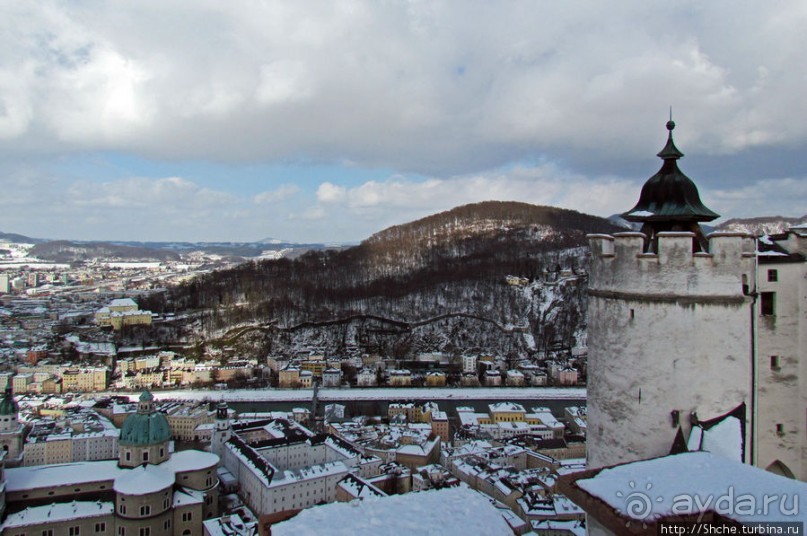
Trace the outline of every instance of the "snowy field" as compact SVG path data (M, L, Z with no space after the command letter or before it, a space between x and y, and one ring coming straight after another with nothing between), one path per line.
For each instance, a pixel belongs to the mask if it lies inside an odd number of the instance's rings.
M508 388L388 388L320 389L319 398L323 401L369 400L428 400L432 401L449 400L586 400L586 388L562 388L546 387L524 388ZM250 389L228 390L197 389L193 390L178 390L152 391L157 400L220 400L238 402L284 401L310 401L313 393L312 389ZM122 395L137 396L140 391L136 393L104 393L108 395Z

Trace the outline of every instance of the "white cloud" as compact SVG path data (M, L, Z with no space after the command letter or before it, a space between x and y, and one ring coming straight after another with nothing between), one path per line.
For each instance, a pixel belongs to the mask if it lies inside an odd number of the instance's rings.
M630 209L637 199L641 184L629 180L610 177L589 178L571 173L550 165L531 167L518 167L511 170L439 179L413 180L400 176L395 176L383 181L369 181L348 189L342 189L338 201L333 201L328 210L332 213L344 212L347 217L357 217L374 230L379 230L385 226L400 223L465 204L489 200L513 200L542 205L552 205L605 216Z
M748 217L781 215L786 216L802 216L807 215L807 176L798 178L763 179L741 188L706 190L704 194L713 200L711 207L719 213L733 217Z
M329 182L325 182L320 184L316 192L316 197L319 203L337 203L342 201L345 199L347 190L344 186L340 186Z
M3 175L3 188L16 194L0 198L0 227L43 225L37 206L54 207L42 216L61 232L84 238L98 231L148 236L243 239L273 235L305 240L359 239L384 227L465 203L489 199L510 199L561 206L604 215L630 208L654 163L636 179L636 165L662 148L667 106L673 105L678 147L724 172L714 179L707 168L693 174L712 180L702 192L722 214L803 213L804 195L799 188L807 142L806 78L799 68L807 51L807 3L800 0L745 5L739 11L732 0L650 3L640 0L570 3L504 1L495 3L421 2L261 2L235 5L211 0L183 4L150 0L115 4L93 0L85 2L16 2L4 7L0 30L0 163L48 161L49 169ZM357 170L354 181L347 172L326 174L315 193L305 189L310 176L240 194L239 166L296 165ZM138 162L158 162L159 171L131 169L94 180L76 180L82 170L59 172L59 162L107 152ZM205 188L182 169L165 171L178 162L233 165L229 181ZM752 167L741 179L727 178L721 155L737 154ZM764 167L783 153L776 172ZM368 169L383 169L374 180L366 180ZM535 166L512 167L514 162L541 162ZM283 201L284 212L265 209Z
M5 151L64 151L75 147L138 151L148 157L269 160L300 157L325 162L351 161L419 173L459 173L502 165L517 155L579 150L584 158L640 155L654 149L646 134L661 122L670 103L684 128L679 136L694 150L718 153L777 143L807 144L807 122L801 100L807 82L797 68L807 48L803 35L807 9L802 1L753 5L737 11L729 0L702 3L682 2L661 6L633 0L615 3L551 4L500 3L467 5L449 2L407 3L264 3L233 6L205 0L188 5L147 2L113 5L101 2L51 4L19 3L8 7L0 24L0 133L8 142Z
M284 184L274 190L261 192L253 197L253 202L257 204L272 204L287 200L294 195L299 192L299 187L293 184Z

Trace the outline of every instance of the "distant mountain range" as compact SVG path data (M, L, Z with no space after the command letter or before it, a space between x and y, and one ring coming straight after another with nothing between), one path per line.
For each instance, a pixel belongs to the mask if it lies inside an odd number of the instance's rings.
M589 232L604 232L600 219L574 212L548 207L541 207L538 213L532 205L510 202L486 202L460 207L406 224L394 226L375 234L360 245L367 251L387 248L386 256L396 269L408 267L430 247L444 247L448 238L454 248L467 237L502 232L506 234L519 234L521 238L551 240L569 239L568 233L577 230L577 240ZM311 250L348 248L351 244L296 243L269 237L255 242L169 242L53 240L29 237L21 234L0 232L0 241L35 245L30 254L42 260L57 262L74 262L95 259L141 261L157 261L180 260L183 254L197 251L235 261L261 257L268 251L284 251L284 256L295 257ZM781 233L793 226L807 224L807 215L800 218L778 216L730 219L715 226L703 225L704 231L739 231L757 235ZM618 214L606 218L613 232L632 229L637 231L640 226L625 220ZM564 228L564 223L570 217L578 228Z
M807 224L807 215L800 218L782 217L782 216L747 218L736 218L728 220L718 225L716 229L722 231L733 231L744 232L758 236L765 235L779 234L784 232L794 226Z
M52 240L30 237L18 234L0 232L0 241L22 244L33 244L30 255L39 259L63 263L76 262L97 259L129 261L161 261L180 260L184 254L191 252L202 252L209 255L216 255L233 260L254 258L262 256L268 251L286 250L287 255L298 255L313 249L323 249L332 246L324 244L300 244L269 238L256 242L162 242L116 241L90 241Z

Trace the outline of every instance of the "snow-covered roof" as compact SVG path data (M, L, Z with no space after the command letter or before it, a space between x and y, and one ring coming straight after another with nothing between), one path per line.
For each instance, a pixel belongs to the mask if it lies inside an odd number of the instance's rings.
M807 496L807 483L796 481L708 452L690 452L626 464L604 469L591 478L576 480L576 486L615 509L621 517L641 521L651 521L672 516L698 515L711 511L739 522L807 522L807 510L795 508L800 498ZM635 508L636 501L641 501L640 508ZM777 497L771 503L770 497Z
M205 533L211 536L256 536L258 532L257 522L245 522L238 513L233 513L218 518L210 519L203 521Z
M396 536L402 534L438 533L442 536L508 535L512 531L498 510L482 495L468 488L453 488L412 493L381 498L372 498L350 503L334 503L306 509L292 519L273 525L272 534L276 536L313 536L322 534L323 527L327 527L328 534L334 536L352 536L358 534L372 534L376 536ZM451 512L451 523L445 523L445 512Z
M109 303L109 307L137 307L137 303L130 298L122 298L120 299L114 299Z
M525 412L524 408L521 404L510 402L497 402L499 403L490 404L488 409L492 412Z
M10 514L2 524L2 530L20 528L45 523L52 523L82 518L111 515L114 511L114 504L110 502L92 501L74 501L67 503L54 503L49 505L29 507L19 512Z
M173 506L175 507L196 504L202 504L204 501L204 493L199 491L190 489L185 487L182 487L174 493L173 500Z
M173 486L175 479L174 473L159 466L148 464L146 465L134 468L122 474L114 481L114 490L119 493L130 495L137 495L155 493Z
M552 413L550 409L545 407L533 407L529 416L538 418L542 423L550 428L563 428L563 424L558 421Z
M6 470L6 490L10 492L28 489L49 488L69 484L78 484L108 480L112 481L120 475L121 470L116 459L106 461L80 462L65 464L50 465L10 468Z
M214 467L219 463L219 456L213 453L196 450L186 450L173 453L170 458L161 464L160 467L164 467L175 473L199 470Z

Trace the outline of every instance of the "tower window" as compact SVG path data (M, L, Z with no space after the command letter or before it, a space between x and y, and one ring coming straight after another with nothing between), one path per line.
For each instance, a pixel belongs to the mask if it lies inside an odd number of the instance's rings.
M775 313L775 292L762 292L760 295L760 314L764 316L773 316Z
M785 432L784 431L784 425L780 423L779 423L777 424L776 425L776 434L780 436L783 436Z
M768 269L767 274L767 280L770 282L777 282L778 280L778 270L774 269Z
M780 370L780 363L779 356L775 355L771 355L773 356L770 356L770 366L771 370L777 371Z

